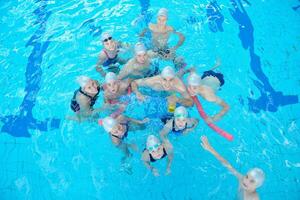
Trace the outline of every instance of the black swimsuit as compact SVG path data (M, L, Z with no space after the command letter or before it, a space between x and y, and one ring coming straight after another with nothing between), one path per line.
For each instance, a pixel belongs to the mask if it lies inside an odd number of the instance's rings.
M165 157L166 155L167 157L167 153L164 147L163 149L163 153L164 153L161 158L157 159L154 159L150 153L149 152L150 162L156 162L156 161L161 159ZM145 148L145 150L146 150L146 149Z
M81 88L80 88L74 92L73 99L72 97L70 108L71 106L71 109L75 112L80 111L80 106L76 99L77 93L79 92L90 99L90 107L92 108L94 104L95 104L98 97L98 95L100 91L100 87L97 87L98 91L96 95L93 97L82 91Z
M184 130L185 131L187 128L187 123L186 123L184 128L180 130L176 130L175 127L175 121L173 118L172 127L172 132L176 135L178 136L182 134Z
M208 76L211 76L215 77L219 80L220 84L220 86L224 85L224 83L225 83L223 74L216 72L215 72L211 70L207 71L205 71L201 77L201 79L203 79Z

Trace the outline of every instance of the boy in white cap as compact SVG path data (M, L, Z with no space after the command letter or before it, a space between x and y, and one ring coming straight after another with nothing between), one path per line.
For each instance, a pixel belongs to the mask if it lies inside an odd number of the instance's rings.
M181 106L180 106L175 109L173 118L165 119L166 123L160 133L160 137L163 139L165 139L169 133L171 133L177 136L184 135L195 129L198 124L198 120L195 118L189 118L188 116L188 112L185 107Z
M150 164L153 163L166 157L167 157L167 165L165 174L168 175L171 173L171 165L173 158L173 147L171 143L166 139L161 143L157 137L153 135L149 135L147 139L146 146L142 154L142 159L146 167L151 170L152 174L155 176L159 176L159 170Z
M248 171L248 172L245 176L240 173L230 165L230 163L226 160L210 145L208 140L207 137L203 136L201 138L201 146L206 150L215 156L222 164L224 166L238 179L239 183L238 195L238 199L245 200L259 200L259 197L257 191L256 193L256 189L262 185L264 181L265 177L264 173L261 169L257 168L254 168Z
M74 120L79 121L81 121L89 117L94 114L95 114L93 107L96 102L98 95L100 91L100 85L97 81L90 78L86 76L79 76L78 78L77 76L77 81L80 86L80 88L74 92L73 98L72 98L70 107L76 114L76 116ZM72 119L71 117L68 119Z
M127 62L121 70L118 76L118 79L123 79L127 78L138 79L152 76L157 75L158 72L159 74L159 70L157 68L153 69L150 68L152 67L151 62L152 58L156 56L156 54L152 51L147 51L145 46L143 45L145 44L138 42L135 46L134 50L135 54L135 56Z
M157 53L159 57L165 60L173 60L173 61L175 65L176 69L183 67L184 63L183 59L179 57L176 57L175 51L182 45L185 39L184 35L182 33L175 31L173 27L167 25L168 15L168 11L166 8L162 8L158 11L157 18L157 24L154 24L150 23L148 27L151 32L152 36L153 51ZM168 40L169 40L171 34L175 34L179 37L179 41L178 42L174 47L170 48L169 48L168 44ZM147 30L146 28L145 30L139 35L143 37Z
M108 72L105 77L105 80L103 85L104 93L104 97L105 103L112 104L118 104L119 102L119 98L124 95L127 95L130 91L130 85L131 81L130 79L124 80L118 80L116 74L112 72Z
M217 73L211 70L205 72L204 73L201 78L198 74L194 72L189 75L187 83L187 89L190 95L193 96L199 95L207 101L210 102L220 105L222 109L220 112L213 116L206 119L206 123L211 123L218 120L222 117L227 113L229 109L229 105L223 100L219 97L216 94L219 89L224 83L223 75L219 73Z
M173 68L169 66L166 66L162 71L160 75L155 76L147 78L139 79L132 82L131 87L132 85L132 90L136 95L139 100L144 100L145 97L139 92L138 87L149 87L154 90L157 91L164 91L168 92L173 93L168 99L168 100L170 104L174 104L179 103L185 106L191 106L193 105L193 101L188 93L184 84L181 79L177 77L175 72ZM181 97L177 97L177 96L173 94L179 93Z
M118 73L120 69L119 70L119 65L125 64L127 60L125 59L120 58L118 54L120 49L124 45L120 42L114 40L110 33L106 32L103 32L101 36L101 41L104 47L102 51L100 52L98 61L96 65L96 69L103 77L105 76L107 72L111 72Z

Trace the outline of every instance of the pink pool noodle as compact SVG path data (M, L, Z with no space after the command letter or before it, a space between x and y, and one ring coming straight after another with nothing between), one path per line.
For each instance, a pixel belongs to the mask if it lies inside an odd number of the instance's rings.
M207 123L208 126L216 132L227 139L231 141L232 139L233 141L233 136L220 128L215 125L211 123ZM193 96L192 98L194 102L196 105L198 111L200 115L203 119L207 119L208 117L204 110L203 109L203 108L198 98L196 97L198 96Z

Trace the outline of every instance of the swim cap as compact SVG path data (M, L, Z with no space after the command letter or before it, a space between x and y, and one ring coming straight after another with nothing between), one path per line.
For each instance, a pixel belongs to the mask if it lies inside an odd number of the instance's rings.
M195 86L199 86L201 83L201 77L197 74L193 72L193 74L192 72L188 78L188 85Z
M105 77L105 83L111 83L117 80L117 78L116 74L112 72L108 72Z
M138 42L138 44L137 42L134 49L135 53L135 54L139 54L147 52L146 51L146 49L143 43Z
M188 113L185 107L181 106L180 106L176 108L174 112L174 117L177 118L187 118L188 114Z
M107 38L112 37L110 33L109 32L105 32L101 34L101 39L102 43L105 39L109 39Z
M265 178L265 174L264 174L263 170L262 170L258 168L254 168L252 169L247 173L251 176L252 176L256 183L256 187L258 188L259 187L263 184Z
M110 132L113 128L113 127L117 125L117 122L114 118L110 117L105 117L102 121L103 128L104 128L106 132Z
M81 86L79 87L84 88L87 83L91 80L92 80L92 79L86 76L79 76L76 78L76 82Z
M168 17L168 10L165 8L161 8L158 12L157 16L163 16Z
M148 149L151 147L152 147L157 144L161 144L160 143L159 139L155 136L153 135L149 135L147 139L146 146L147 150Z
M161 73L161 76L164 78L170 77L171 78L175 77L175 73L174 69L170 66L166 66L165 69L164 67Z

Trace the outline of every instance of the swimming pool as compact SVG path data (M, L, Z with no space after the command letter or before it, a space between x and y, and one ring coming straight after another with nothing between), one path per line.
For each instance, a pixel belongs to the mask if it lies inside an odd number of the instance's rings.
M65 3L54 1L25 1L0 2L1 35L0 50L1 74L1 85L0 96L1 101L0 168L0 199L197 199L234 199L237 191L237 181L218 161L200 147L200 135L207 135L214 147L240 171L244 173L250 168L257 166L266 172L266 181L258 191L262 199L300 199L299 120L300 107L298 101L300 86L299 78L300 16L299 2L295 0L289 1L263 0L255 2L235 1L239 6L235 8L230 0L218 0L219 10L208 19L206 7L209 1L152 1L142 0L102 1L69 1ZM119 39L132 43L137 41L137 35L149 21L154 21L156 12L161 7L169 8L169 23L186 36L185 44L178 49L178 53L184 56L189 65L196 65L199 73L211 67L216 57L221 57L222 65L219 70L224 74L226 82L219 95L230 104L230 112L217 124L235 136L234 142L228 142L208 128L202 120L198 126L197 130L185 137L170 139L175 148L175 156L171 176L153 177L142 164L139 153L134 153L131 162L133 174L129 175L120 170L120 152L112 146L106 133L97 124L89 123L78 124L64 119L65 115L70 114L69 103L77 86L75 82L76 76L83 74L100 79L94 68L101 45L99 37L103 31L109 30ZM130 135L130 139L143 148L148 132L142 131ZM207 103L202 103L208 112L215 112L218 108ZM194 107L191 115L198 115ZM163 162L158 168L165 167Z

